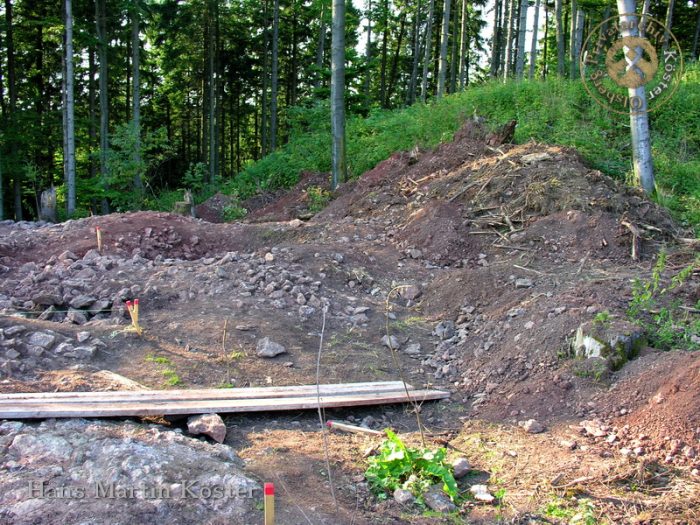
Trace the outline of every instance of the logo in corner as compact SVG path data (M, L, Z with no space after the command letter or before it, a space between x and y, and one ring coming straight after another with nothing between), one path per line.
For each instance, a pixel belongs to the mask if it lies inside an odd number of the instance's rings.
M680 46L674 35L659 21L647 15L624 14L606 19L595 27L588 36L582 48L580 67L581 76L587 91L594 100L606 109L621 114L652 112L668 101L676 91L683 73L683 59Z

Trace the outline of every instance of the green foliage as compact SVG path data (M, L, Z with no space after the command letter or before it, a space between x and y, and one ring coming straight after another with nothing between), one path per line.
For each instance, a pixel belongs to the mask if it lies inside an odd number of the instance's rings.
M595 508L591 500L584 498L571 502L555 496L551 501L547 503L543 510L543 514L547 517L561 519L568 525L595 525L599 523L595 513Z
M172 155L164 128L146 133L140 140L136 129L132 123L118 125L111 137L111 147L108 153L107 162L108 174L107 183L108 189L102 190L116 211L123 211L139 209L145 204L144 192L138 190L137 182L142 187L148 183L146 179L147 174ZM141 154L137 157L134 153L138 148ZM97 187L102 187L98 182Z
M696 257L695 261L671 277L670 284L665 287L662 278L667 262L667 253L662 250L659 254L649 279L645 280L635 278L632 284L632 297L627 312L629 319L645 328L651 345L660 349L684 348L691 350L700 349L700 319L694 318L687 309L682 309L680 299L668 299L669 292L682 287L700 263L700 256Z
M609 311L605 310L606 311L599 312L594 318L594 322L603 326L607 326L610 322L610 315Z
M232 203L223 208L223 217L224 221L229 222L241 219L247 215L248 210L237 203Z
M378 455L369 458L365 476L373 492L381 499L386 499L388 495L398 488L409 490L416 496L418 502L422 503L422 496L435 482L442 482L444 491L453 501L457 501L459 497L457 484L449 467L446 463L446 449L442 448L435 450L407 447L395 433L386 429L387 439L381 444Z
M312 186L307 189L308 204L307 207L312 213L317 213L327 206L331 198L331 195L329 191L317 186Z
M199 193L204 189L208 175L209 169L206 164L200 162L195 163L191 163L184 176L182 182L183 187L190 190L194 193Z
M148 362L157 363L155 364L163 365L161 372L165 379L165 384L168 386L174 386L182 384L182 380L177 373L172 362L169 358L161 356L155 356L152 354L148 354L145 359Z

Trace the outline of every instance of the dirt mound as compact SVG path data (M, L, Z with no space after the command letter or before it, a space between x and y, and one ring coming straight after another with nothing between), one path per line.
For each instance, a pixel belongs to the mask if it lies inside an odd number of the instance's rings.
M238 223L221 225L213 230L210 223L197 219L161 212L137 212L93 217L52 225L41 225L26 223L18 227L8 223L0 223L0 263L11 269L27 262L41 263L69 251L76 256L72 259L80 259L89 251L97 248L96 228L100 227L102 239L102 254L126 257L137 255L151 260L157 257L194 260L236 250L247 249L253 250L262 245L268 244L271 237L266 227ZM285 233L271 236L279 240ZM285 225L279 225L278 230L286 230Z
M649 437L643 444L651 451L663 458L668 457L668 462L682 463L687 462L700 468L700 399L700 356L693 354L684 357L680 365L660 374L658 369L644 373L630 382L635 389L644 388L651 393L645 403L631 413L616 420L617 426L628 426L628 434L637 435L643 434Z
M235 202L233 198L229 196L219 193L216 194L201 204L196 206L195 209L196 217L211 223L220 223L225 222L224 217L224 212L226 208Z
M301 174L300 180L292 189L260 194L244 201L241 205L248 210L246 222L260 222L287 221L298 218L303 219L309 219L315 212L308 192L309 188L318 188L328 192L330 188L330 178L329 174L305 172Z
M624 186L595 170L590 170L574 150L538 144L488 146L485 129L471 121L455 135L454 141L422 154L416 152L395 154L341 190L339 196L321 215L325 218L365 215L382 219L393 227L391 232L403 246L423 250L432 261L453 265L480 247L489 236L505 244L535 241L554 234L550 242L576 244L578 253L607 258L621 258L630 253L633 237L627 224L639 226L647 242L653 242L655 238L667 239L679 231L667 212L646 199L641 191ZM649 247L641 245L642 252Z

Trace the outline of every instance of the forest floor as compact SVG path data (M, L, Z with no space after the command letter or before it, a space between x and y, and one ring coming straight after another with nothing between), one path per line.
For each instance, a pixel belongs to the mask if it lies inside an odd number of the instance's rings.
M243 223L223 224L153 212L107 215L52 225L0 223L0 345L0 393L119 389L99 372L105 369L153 389L314 384L324 305L328 307L321 360L323 383L400 379L390 352L381 342L387 327L399 339L399 363L410 384L450 390L451 399L422 404L420 412L431 446L448 446L450 457L466 456L473 468L459 486L482 482L498 497L492 505L469 500L448 516L372 496L364 479L365 455L382 440L372 436L330 433L326 447L314 412L266 413L224 417L228 431L225 443L243 461L242 474L278 485L277 521L286 524L515 523L652 523L700 523L700 354L682 350L664 352L647 346L615 372L600 360L575 358L570 347L578 326L596 321L624 328L634 278L648 280L660 246L669 250L664 279L693 263L693 250L674 240L687 236L664 211L637 193L586 167L574 150L541 144L508 145L469 122L452 141L433 150L395 154L358 179L342 186L330 204L309 220L307 187L323 180L311 174L288 193L245 203L251 212ZM13 433L19 428L0 424L0 479L8 523L54 523L67 501L54 502L51 515L22 514L28 503L16 484L24 472ZM328 410L326 417L380 429L393 427L407 443L418 444L416 421L408 406ZM118 523L111 501L89 507L90 514L63 514L83 523ZM697 268L674 293L680 303L695 306L700 290ZM129 331L124 301L140 298L142 337ZM256 356L256 341L265 337L285 345L287 353L271 359ZM168 511L168 501L139 518L141 523L159 523ZM200 508L199 523L218 523L220 514L215 506ZM261 512L251 507L236 523L262 523ZM30 341L33 333L54 335L43 351ZM183 421L161 421L162 433L184 429ZM74 457L61 475L91 466ZM633 236L628 224L641 231L636 258L631 258ZM529 434L519 424L533 418L543 430ZM153 429L152 423L112 420L109 425L141 425ZM95 227L102 231L102 252L96 250ZM325 452L329 455L334 492L330 490ZM205 215L216 222L217 203Z

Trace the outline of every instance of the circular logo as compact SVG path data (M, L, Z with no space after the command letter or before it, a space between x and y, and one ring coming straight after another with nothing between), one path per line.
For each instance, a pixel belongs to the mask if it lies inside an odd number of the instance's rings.
M581 76L587 91L592 98L607 109L622 114L652 112L667 101L677 88L683 73L683 59L681 49L675 37L661 22L646 15L623 14L605 20L596 26L587 37L582 49L580 63Z

